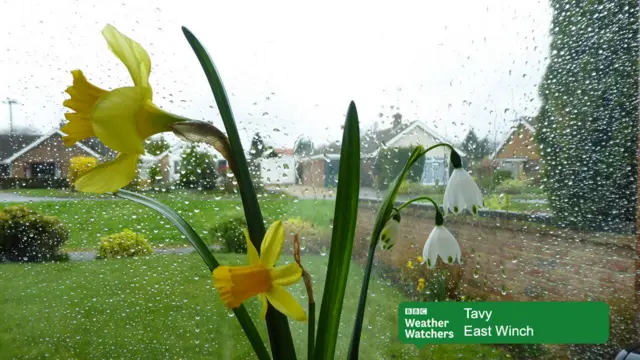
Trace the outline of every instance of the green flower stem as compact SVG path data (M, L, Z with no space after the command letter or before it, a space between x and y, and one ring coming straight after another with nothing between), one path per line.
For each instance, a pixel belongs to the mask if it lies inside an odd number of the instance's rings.
M400 186L406 177L411 167L428 152L438 147L448 147L451 151L455 151L451 144L440 143L424 149L422 146L417 146L412 153L407 161L404 168L391 185L378 210L370 242L367 259L364 270L364 275L362 283L355 323L349 348L348 358L352 360L357 360L359 357L359 348L363 324L364 313L366 306L367 294L375 253L379 238L384 226L391 216Z
M308 338L307 345L308 347L307 352L307 356L308 360L312 360L314 356L315 334L315 302L310 301L308 304Z
M252 182L232 110L223 84L216 68L206 50L196 37L186 27L182 27L184 35L191 46L204 71L209 83L226 130L231 150L231 157L229 161L237 181L241 196L250 239L259 253L262 241L266 232L262 214ZM296 359L296 355L288 319L269 303L266 318L267 326L273 358L277 360Z
M426 200L431 202L435 208L437 212L440 212L439 207L434 200L429 197L425 196L421 196L423 197L418 197L410 200L404 203L397 208L394 208L394 213L398 213L403 209L409 205L415 202L419 201Z
M120 190L113 195L145 206L158 212L166 218L177 227L179 231L183 234L200 255L208 267L211 272L220 265L211 252L209 248L191 226L178 214L170 208L163 204L155 200L136 193L124 190ZM259 360L269 360L270 356L262 340L258 331L247 312L243 304L239 307L233 310L240 324L255 352Z

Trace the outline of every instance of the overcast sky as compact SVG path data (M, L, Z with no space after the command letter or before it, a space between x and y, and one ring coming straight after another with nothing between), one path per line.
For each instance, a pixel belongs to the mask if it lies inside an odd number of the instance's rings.
M71 84L70 70L81 69L92 83L107 89L132 85L126 69L108 49L100 31L108 22L139 43L149 52L152 62L151 84L154 90L154 102L166 110L192 118L212 121L222 127L214 101L200 66L183 36L180 27L187 25L204 44L220 70L245 142L258 130L269 144L279 147L291 147L298 136L310 136L316 144L340 139L344 115L350 100L356 101L363 131L378 121L381 128L390 126L390 116L398 110L406 121L422 120L453 141L460 141L471 126L481 134L500 138L517 116L537 114L539 107L538 86L547 64L551 12L547 0L537 1L392 1L385 5L370 1L322 2L320 6L303 5L299 2L186 1L119 1L0 1L0 99L12 97L22 104L14 107L14 126L43 132L55 126L63 119L65 88ZM9 125L7 104L0 104L0 131L7 132Z

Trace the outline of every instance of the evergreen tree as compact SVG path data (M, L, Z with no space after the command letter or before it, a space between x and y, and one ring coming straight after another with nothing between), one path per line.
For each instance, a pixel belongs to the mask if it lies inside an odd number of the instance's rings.
M480 160L487 156L491 154L490 143L488 138L479 139L473 129L470 129L461 146L463 151L467 154L467 160Z
M216 163L212 154L205 151L200 150L196 144L192 144L182 155L182 161L179 182L180 186L187 188L210 189L216 188L215 187L218 176L216 170Z
M554 215L561 224L599 230L615 230L635 220L635 204L637 192L637 160L636 147L638 132L638 2L634 0L605 0L583 1L552 0L553 16L551 31L552 38L549 64L539 90L542 102L536 136L543 160L543 179Z
M312 154L314 147L313 142L308 138L304 138L304 137L299 139L296 143L294 147L294 154L300 156L308 156Z

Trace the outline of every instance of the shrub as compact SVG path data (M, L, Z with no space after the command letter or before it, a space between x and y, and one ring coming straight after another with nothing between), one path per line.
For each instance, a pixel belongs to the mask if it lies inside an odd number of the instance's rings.
M126 228L123 232L102 237L99 246L99 257L106 259L125 257L144 256L152 254L153 250L148 241L142 234L138 234Z
M246 241L244 233L244 229L246 228L246 222L244 217L240 216L235 216L219 222L210 229L213 244L221 244L226 252L241 253L246 253L247 251Z
M69 171L68 175L68 179L71 184L75 183L75 181L97 165L97 159L94 157L77 156L70 159Z
M23 178L5 177L0 177L0 189L16 189L20 188L37 189L45 188L50 189L62 189L70 187L69 181L65 178L31 178L27 179Z
M389 148L385 149L381 149L374 165L376 177L376 183L379 189L386 189L393 181L397 175L401 172L413 149L414 148ZM423 173L424 161L417 161L411 168L407 176L407 180L414 182L419 182Z
M398 193L402 195L418 196L423 195L427 195L444 194L445 189L445 185L426 185L419 183L407 181L406 180L401 183Z
M67 229L57 217L41 215L37 212L23 206L10 206L0 212L0 260L31 262L55 260L60 260L65 257L58 249L68 238L69 234Z
M492 181L492 186L494 189L506 180L512 179L513 177L511 171L507 170L496 170L493 172Z
M231 169L226 169L221 172L218 178L216 186L224 193L234 193L236 190L235 178L232 173ZM260 192L257 189L256 192Z
M540 188L533 185L531 181L528 180L524 181L512 179L507 179L495 188L495 192L501 193L512 194L521 194L525 193L534 194L542 194L543 190Z
M583 344L569 345L569 357L577 359L595 360L604 359L613 359L617 355L619 351L637 342L636 336L637 332L636 317L637 313L633 295L629 295L622 297L615 297L606 301L610 308L610 335L606 344Z
M330 247L330 240L331 236L330 229L320 228L316 227L313 223L306 221L299 217L292 217L284 220L285 238L286 248L282 251L293 251L294 237L296 233L300 235L300 249L306 253L311 254L320 254L327 253Z
M506 211L510 210L512 202L511 201L511 195L506 194L497 195L495 194L488 197L485 197L484 201L486 208L493 210L502 210Z
M184 188L189 189L195 188L200 189L211 189L215 188L218 175L216 171L216 166L213 155L198 148L198 146L194 144L189 147L182 155L182 160L180 176L179 175L178 185Z

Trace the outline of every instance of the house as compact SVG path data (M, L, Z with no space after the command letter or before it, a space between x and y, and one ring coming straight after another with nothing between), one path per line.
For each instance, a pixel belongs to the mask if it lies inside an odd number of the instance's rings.
M426 148L441 142L452 143L422 121L414 121L396 127L375 131L369 131L364 133L361 138L361 162L360 171L361 187L374 187L376 177L375 164L381 148L406 148L421 145ZM336 185L340 158L340 150L339 145L333 144L317 151L311 156L302 160L302 183L306 185L321 186ZM439 147L426 154L421 182L426 185L445 184L449 179L449 150L444 147ZM456 151L462 156L467 156L464 152L456 147Z
M268 185L274 184L285 185L291 185L296 183L296 163L293 149L281 149L275 148L274 152L279 155L276 157L264 158L260 159L260 174L263 184Z
M539 150L534 138L536 122L534 117L522 117L515 120L513 125L502 140L491 158L497 161L499 169L507 170L511 171L514 179L521 179L536 176L540 169L540 159Z
M8 134L0 134L0 178L16 178L20 179L43 178L67 178L70 159L77 156L91 156L103 161L112 159L116 154L103 145L100 141L95 138L81 141L70 147L65 147L61 138L65 135L59 128L42 135L12 133Z
M298 160L296 166L297 178L298 182L304 185L316 187L335 187L337 183L338 172L340 160L340 147L337 143L332 143L313 150L315 151L309 156Z

